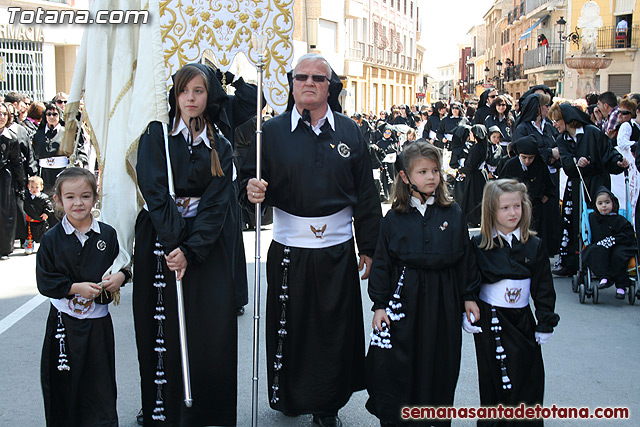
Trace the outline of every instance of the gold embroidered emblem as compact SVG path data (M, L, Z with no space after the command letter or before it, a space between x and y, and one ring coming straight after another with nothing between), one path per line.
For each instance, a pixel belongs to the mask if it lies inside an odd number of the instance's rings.
M79 315L84 315L92 312L95 307L93 299L88 299L84 298L77 294L73 299L69 300L68 306L71 311Z
M317 229L313 226L311 224L310 228L311 230L314 234L316 238L322 239L323 237L323 235L327 228L327 226L325 223L321 228Z
M521 288L506 288L505 296L505 301L510 304L514 304L518 302L521 296L522 290Z
M335 145L334 144L330 144L331 148L334 149L335 147Z

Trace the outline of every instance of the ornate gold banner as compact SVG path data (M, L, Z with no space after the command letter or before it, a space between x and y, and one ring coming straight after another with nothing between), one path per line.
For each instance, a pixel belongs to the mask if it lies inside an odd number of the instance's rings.
M293 0L160 0L160 21L167 79L185 64L199 61L205 50L210 49L214 54L222 71L227 71L238 52L243 52L250 62L257 64L257 52L251 49L251 35L255 32L262 32L268 38L264 80L264 93L266 101L279 113L285 110L288 98L288 83L286 74L291 68L293 53L292 33L293 29Z

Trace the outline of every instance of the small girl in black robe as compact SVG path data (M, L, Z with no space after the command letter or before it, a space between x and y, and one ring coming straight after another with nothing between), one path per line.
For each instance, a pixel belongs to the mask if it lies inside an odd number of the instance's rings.
M383 220L369 280L369 294L373 302L374 311L372 340L366 362L369 399L365 407L380 419L382 426L396 426L408 421L412 425L450 425L450 420L429 420L418 422L401 418L401 408L408 406L452 406L460 367L461 347L461 322L463 310L463 290L480 282L470 242L465 218L459 206L451 200L444 182L440 150L426 141L418 141L407 146L401 155L397 166L400 170L394 184L392 208Z
M477 297L477 302L465 302L466 314L463 320L463 329L474 334L476 350L481 403L482 407L502 405L514 407L523 403L528 406L542 405L544 392L544 368L540 346L549 340L560 317L554 312L555 294L546 247L529 228L531 217L531 207L525 185L514 180L499 179L486 184L483 198L481 234L473 237L472 242L481 275L481 285L468 290ZM518 421L492 420L478 421L478 425L497 426L518 425ZM530 296L536 308L537 326L529 305ZM525 425L543 425L542 420L535 420Z
M115 229L94 219L90 212L98 197L95 176L85 169L75 167L66 169L56 179L54 199L64 208L65 217L43 236L36 262L36 275L38 290L50 299L51 303L46 329L41 362L41 377L47 426L117 426L114 333L108 306L117 290L131 277L126 269L107 275L120 250Z
M633 227L627 219L617 213L619 208L619 201L612 192L603 186L595 195L596 210L589 214L589 222L591 229L591 243L584 249L583 258L586 266L590 268L597 277L601 278L599 288L606 288L616 283L616 298L625 299L625 289L631 285L630 279L627 272L628 261L636 254L635 237Z
M25 242L25 254L31 254L34 250L34 243L39 243L43 235L49 228L47 220L49 216L54 215L53 205L47 194L43 192L44 185L42 177L36 176L30 176L28 183L29 195L27 195L24 205L24 210L27 216L28 226L27 240Z

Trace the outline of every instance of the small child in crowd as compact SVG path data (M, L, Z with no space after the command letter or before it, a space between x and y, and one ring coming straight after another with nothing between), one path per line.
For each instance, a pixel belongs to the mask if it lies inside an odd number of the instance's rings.
M64 208L65 217L43 236L36 260L36 278L39 291L51 300L50 310L46 325L41 364L41 377L47 426L82 426L86 425L117 426L114 333L108 305L113 295L131 276L127 269L107 275L120 250L115 230L110 226L94 219L91 210L98 198L95 176L85 169L74 167L63 170L56 179L54 200Z
M392 208L383 220L369 280L369 294L374 304L373 333L366 364L367 368L369 399L365 407L379 419L382 427L402 425L401 408L407 406L452 406L460 368L461 350L461 332L464 290L480 282L464 215L458 205L450 199L443 177L440 149L425 141L417 141L407 146L400 156L396 167L400 170L394 183ZM450 425L450 420L441 420L437 425Z
M49 228L47 218L54 214L53 206L49 196L42 192L44 187L43 180L40 176L30 176L28 183L29 194L24 204L24 210L27 216L28 237L25 243L25 253L30 254L34 252L34 243L39 243L45 233Z
M591 243L584 250L583 254L584 262L600 280L599 287L601 289L616 285L616 298L625 299L625 289L632 284L627 272L628 261L636 254L635 235L631 223L625 218L618 214L619 204L618 200L612 192L603 186L595 195L595 210L589 214L589 222L591 229Z
M476 296L477 301L465 301L466 314L463 314L463 327L467 332L474 333L481 403L483 407L502 405L509 406L543 404L544 386L544 368L540 346L550 339L560 317L554 312L555 302L555 292L546 247L530 228L531 208L525 185L514 180L500 179L486 184L483 199L481 233L471 239L481 276L481 285L469 291ZM536 310L535 320L528 302L532 298ZM535 420L525 425L542 425L543 420ZM487 421L477 425L505 425Z

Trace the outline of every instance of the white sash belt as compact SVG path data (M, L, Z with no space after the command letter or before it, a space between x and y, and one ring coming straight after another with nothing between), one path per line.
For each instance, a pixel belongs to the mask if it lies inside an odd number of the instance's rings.
M491 305L506 308L524 308L529 304L531 280L529 278L519 280L505 279L492 284L483 284L480 291L479 298L483 301Z
M273 215L273 240L283 245L287 246L305 248L325 248L346 242L353 237L352 221L353 213L353 208L349 206L334 214L322 217L301 217L290 214L278 208L274 208Z
M42 168L50 168L57 169L66 167L69 163L69 159L65 156L55 156L53 157L43 158L39 160L39 166Z
M75 297L71 299L64 298L58 299L50 299L51 303L57 310L75 318L82 319L93 319L105 317L108 313L108 304L97 304L92 300L88 300L83 298L76 294Z

